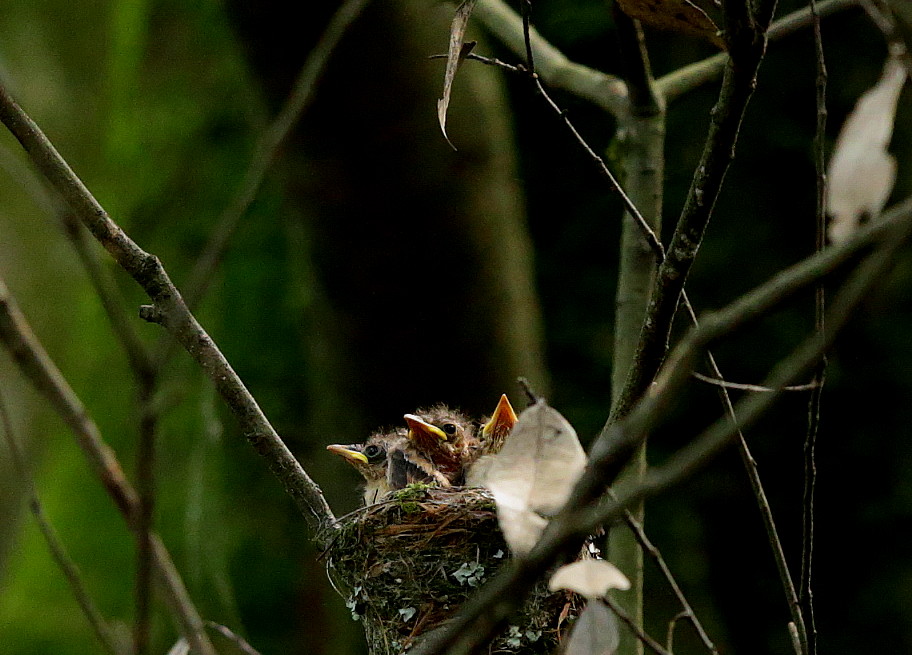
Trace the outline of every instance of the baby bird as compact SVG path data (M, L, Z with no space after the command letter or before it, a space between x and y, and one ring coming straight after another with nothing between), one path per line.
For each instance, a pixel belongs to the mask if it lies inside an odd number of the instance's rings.
M439 482L439 475L429 461L413 456L404 428L389 432L379 432L371 435L365 443L345 445L337 444L328 445L327 450L341 456L361 474L365 482L363 496L366 505L373 504L390 491L401 489L414 482Z
M404 416L407 427L372 434L364 444L328 445L327 450L341 456L361 474L365 481L363 497L366 505L374 503L390 491L401 489L414 482L433 483L445 488L464 485L483 486L484 478L492 456L498 452L517 419L507 397L503 394L494 413L483 425L442 404Z
M415 457L430 461L439 474L438 481L442 487L459 486L464 483L464 470L467 457L478 448L476 434L478 426L463 414L444 405L438 405L426 410L419 410L414 414L403 415L408 427L407 437Z

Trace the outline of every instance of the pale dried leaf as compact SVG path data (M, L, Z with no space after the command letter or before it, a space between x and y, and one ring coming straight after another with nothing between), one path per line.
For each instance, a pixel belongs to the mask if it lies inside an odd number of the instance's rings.
M619 632L617 620L614 614L602 602L589 602L572 629L566 645L565 655L612 655L616 652L619 642Z
M629 16L655 28L679 33L704 39L723 49L727 47L718 27L708 14L690 0L618 0L619 7Z
M548 522L545 518L527 508L510 506L498 499L497 504L498 523L506 541L515 555L522 556L528 554L535 546Z
M594 560L590 559L575 562L561 567L552 576L549 582L549 590L554 591L561 589L567 589L590 599L601 597L606 595L610 589L626 590L630 588L630 583L626 576L612 564L605 560Z
M167 655L189 655L190 651L189 645L184 638L180 638L172 647L169 651Z
M878 83L860 97L853 111L843 126L829 165L827 203L831 221L828 231L829 240L834 243L842 242L854 232L864 217L876 217L880 213L892 190L896 175L896 161L887 151L892 134L898 99L906 78L906 69L897 58L889 58Z
M517 555L529 551L546 523L542 517L553 515L566 503L574 485L585 468L586 457L574 430L561 414L543 402L539 402L520 413L518 421L488 469L486 484L493 494L497 503L499 522L509 544Z
M469 18L473 10L477 0L464 0L457 9L451 24L442 98L437 101L438 119L443 134L448 143L455 149L448 136L446 130L447 111L449 106L453 82L460 64L474 47L475 43L464 43L463 39Z

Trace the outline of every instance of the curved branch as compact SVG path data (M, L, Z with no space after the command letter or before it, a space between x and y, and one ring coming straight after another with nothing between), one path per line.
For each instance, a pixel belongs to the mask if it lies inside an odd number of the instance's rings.
M141 528L140 501L136 492L127 480L114 453L104 440L98 428L77 396L36 338L2 279L0 279L0 338L24 375L51 404L72 431L100 481L131 529L137 533ZM156 534L150 534L150 558L161 581L166 601L181 625L181 632L200 655L217 655L205 632L201 617L192 602L167 550Z
M716 79L722 74L728 57L727 53L720 53L680 68L658 79L656 83L660 94L669 103L705 84ZM814 19L810 8L802 8L774 22L769 28L767 36L772 41L788 36L812 25ZM821 18L858 5L858 0L825 0L817 4L817 12Z
M572 61L545 39L534 28L529 30L530 45L533 52L537 74L550 86L562 89L591 102L617 117L626 115L628 111L628 97L626 85L618 78L587 67ZM496 37L507 47L519 56L525 58L526 46L522 20L520 16L501 0L479 0L473 12L473 17L481 21L487 31Z

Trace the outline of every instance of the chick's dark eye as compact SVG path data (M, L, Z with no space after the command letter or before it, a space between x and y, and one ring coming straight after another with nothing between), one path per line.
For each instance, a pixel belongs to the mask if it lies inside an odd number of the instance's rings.
M447 423L442 426L443 431L448 435L454 435L457 431L457 426L452 423Z
M375 444L370 445L366 446L363 452L366 457L370 460L378 459L383 453L383 449L379 446Z

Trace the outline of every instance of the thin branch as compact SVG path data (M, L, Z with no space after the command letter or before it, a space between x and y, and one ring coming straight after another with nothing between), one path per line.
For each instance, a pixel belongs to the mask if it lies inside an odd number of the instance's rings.
M665 256L665 251L658 237L608 167L603 158L598 155L588 144L569 119L565 111L561 110L546 91L538 76L533 78L538 93L542 96L551 109L559 116L568 130L615 192L620 196L625 209L633 218L642 232L652 250L656 252L660 262Z
M641 629L637 624L623 609L618 603L609 596L607 596L601 599L631 631L638 640L652 651L658 655L673 655ZM589 601L592 602L601 602L599 601Z
M659 92L669 104L684 95L716 79L722 74L728 57L727 53L719 53L701 61L679 68L657 80ZM808 27L813 24L813 15L810 8L802 8L772 23L767 34L768 38L773 41L789 36ZM817 4L818 14L823 17L857 6L860 0L824 0Z
M625 509L623 515L624 519L643 549L653 560L659 568L683 610L678 616L685 617L691 622L699 637L710 653L717 654L718 650L703 627L684 594L658 548L653 544L646 534L642 525L633 515L630 511ZM609 489L606 496L616 502L617 498L613 490Z
M139 435L137 447L137 488L138 492L137 523L137 559L136 582L134 591L136 610L134 621L134 655L144 655L149 652L150 615L152 574L154 569L152 558L152 542L154 525L155 487L154 469L156 436L158 419L154 398L156 386L156 375L150 371L145 374L140 374L138 383L139 427Z
M309 53L281 110L257 142L254 153L236 195L222 213L210 238L183 286L185 302L189 308L194 309L205 294L213 275L239 223L254 201L268 172L288 137L312 101L320 79L326 68L332 54L351 25L359 16L370 0L347 0L335 12L317 43Z
M66 579L77 602L104 650L111 655L127 655L119 643L113 631L93 601L84 583L78 567L71 558L46 514L35 484L14 434L13 426L0 387L0 429L4 434L8 446L11 462L27 500L29 509L32 514L56 564Z
M622 74L628 87L630 111L628 115L619 119L617 132L626 154L622 161L623 178L632 202L642 213L643 222L628 211L623 214L618 255L618 277L614 298L614 325L612 350L611 401L623 386L624 376L634 359L640 328L654 281L657 263L662 257L661 248L657 256L655 245L661 230L664 172L665 118L663 102L656 94L643 31L639 23L626 15L615 2L613 14ZM611 597L629 616L634 625L641 629L644 624L644 574L643 539L637 539L636 531L608 528L607 538L612 562L624 571L631 584L626 591L611 591ZM627 481L637 481L648 466L645 442L629 463L623 475ZM621 633L617 652L622 655L643 653L642 645L626 633ZM628 524L638 524L645 519L645 506L637 505L628 512Z
M500 630L542 573L563 555L571 556L594 527L619 519L623 509L667 488L695 471L737 435L738 430L756 420L776 399L778 394L758 394L745 397L736 407L739 422L734 423L726 416L669 461L667 465L648 474L643 483L619 495L619 503L603 508L586 509L602 492L641 441L667 413L668 405L687 381L701 349L753 321L788 298L844 265L859 251L877 242L897 249L912 228L912 198L886 212L880 219L862 228L852 238L792 266L722 310L705 318L678 346L654 386L627 417L611 427L609 439L595 443L586 470L567 503L549 525L537 546L526 558L512 560L463 606L453 621L416 648L415 655L473 652ZM775 369L766 385L777 389L805 374L808 367L828 348L852 307L883 271L870 269L889 265L881 249L867 259L865 267L852 278L831 311L831 329L823 340L816 336Z
M320 534L320 526L332 524L332 513L319 487L306 473L279 437L248 390L218 348L189 310L158 259L140 248L108 215L34 122L15 102L4 87L0 85L0 119L21 143L35 164L64 198L76 214L114 258L144 289L155 305L145 314L157 317L159 322L174 335L208 375L238 421L245 436L257 452L265 458L270 469L283 485L309 523L314 535Z
M84 406L36 338L5 284L0 278L0 337L23 374L50 403L76 436L79 444L100 481L131 529L136 532L138 525L139 500L136 492L126 479L114 453L104 441L96 425L89 416ZM181 624L181 632L201 655L215 655L215 651L205 634L200 616L190 599L164 545L154 534L151 543L152 557L161 580L168 604Z
M757 75L764 51L766 41L761 30L755 32L741 24L747 18L735 16L725 28L732 33L729 47L733 58L727 63L719 98L711 113L711 121L701 157L694 174L690 189L665 257L660 266L636 351L636 358L629 372L622 392L612 408L611 414L602 432L603 436L611 424L626 414L648 386L659 369L666 354L672 325L689 271L695 259L727 171L733 159L742 120L756 84Z
M763 393L775 391L774 389L755 384L731 382L717 377L708 376L695 371L691 374L695 379L708 384L728 389ZM791 385L782 389L781 391L792 392L804 392L812 390L819 386L815 381L807 384L795 385Z
M133 317L128 315L125 309L127 303L108 269L101 264L97 254L86 237L85 229L35 171L15 157L4 143L1 150L3 156L0 163L12 179L28 194L32 201L50 217L56 217L69 241L74 248L105 311L117 339L126 354L132 370L138 375L151 369L151 361L146 348L134 326Z
M618 117L625 115L628 111L626 84L618 78L571 61L559 50L542 37L534 28L528 32L537 72L551 87L562 89L591 102ZM473 17L481 22L487 30L519 57L525 57L526 49L522 20L503 0L479 0L473 12Z
M802 550L799 586L799 600L807 626L806 635L807 655L817 655L817 637L812 588L812 569L814 550L814 500L816 481L815 447L820 423L822 395L826 375L827 363L825 355L815 369L813 381L817 385L809 396L806 435L803 449L804 479L802 502ZM815 102L816 124L814 144L815 178L816 182L815 243L815 252L821 252L826 246L826 206L827 184L825 154L827 111L826 99L827 75L819 13L816 0L810 0L809 7L813 16L815 52ZM815 330L823 336L826 330L825 317L826 301L823 283L816 286L814 307Z

